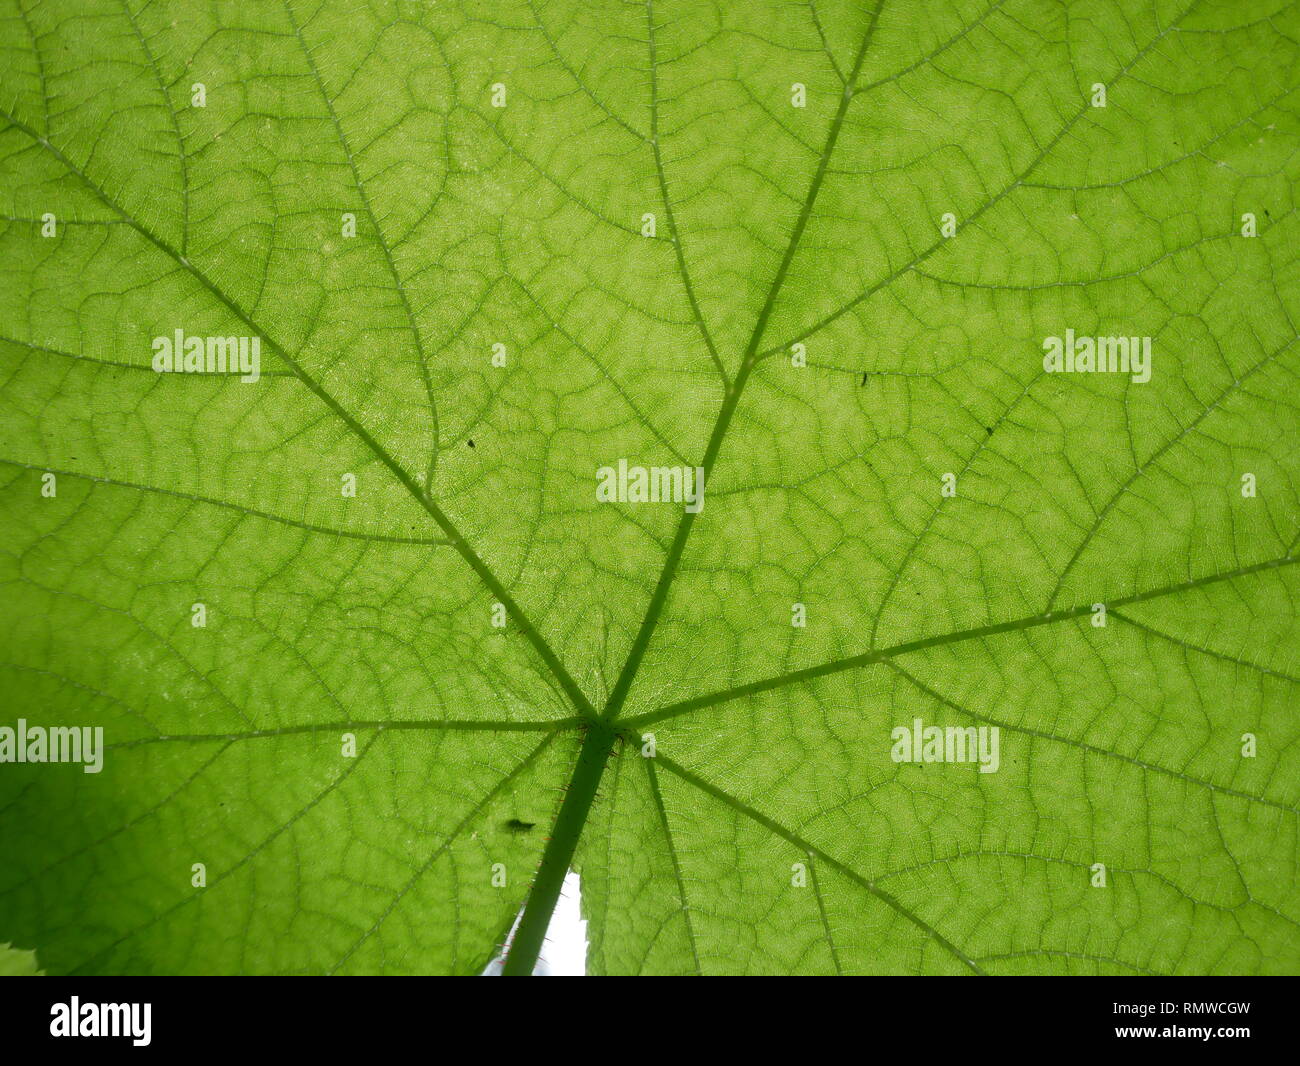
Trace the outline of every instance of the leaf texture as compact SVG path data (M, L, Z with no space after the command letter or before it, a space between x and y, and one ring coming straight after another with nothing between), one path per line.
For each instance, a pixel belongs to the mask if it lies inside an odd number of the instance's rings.
M343 0L0 0L0 725L102 727L104 768L0 763L0 935L56 973L481 973L524 908L511 966L530 969L564 872L581 874L594 973L1264 974L1300 969L1300 668L1295 551L1300 532L1299 8L1289 0L753 0L350 2ZM154 372L152 339L185 335L261 338L260 376ZM598 500L596 470L619 462L704 471L704 507ZM1000 730L1000 766L895 760L893 731L915 723ZM1047 372L1044 338L1150 337L1150 376Z

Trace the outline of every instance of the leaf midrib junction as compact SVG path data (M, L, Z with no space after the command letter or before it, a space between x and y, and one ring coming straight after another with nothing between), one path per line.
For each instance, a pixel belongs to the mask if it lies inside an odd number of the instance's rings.
M621 710L661 614L697 515L686 511L681 519L628 656L597 722L588 729L553 832L547 844L502 972L507 976L531 975L576 847L618 734L613 724ZM749 338L735 379L727 384L723 401L701 463L707 482L748 378L759 361L780 351L784 345L760 351L767 324L807 226L847 112L856 95L855 88L885 1L879 0L872 11L848 77L839 76L844 88L814 173L790 237ZM1044 144L1017 178L982 204L966 221L977 219L1021 185L1089 109L1086 103ZM941 239L795 338L804 339L929 258L944 243ZM1194 1L1125 64L1117 77L1125 75L1191 11L1198 0ZM965 956L915 916L902 911L946 948L977 971Z

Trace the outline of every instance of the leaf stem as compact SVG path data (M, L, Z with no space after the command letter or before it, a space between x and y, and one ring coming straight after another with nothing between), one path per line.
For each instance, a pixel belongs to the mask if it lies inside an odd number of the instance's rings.
M551 836L546 846L522 915L508 950L502 976L530 976L535 968L549 923L616 738L617 732L605 723L595 722L587 729L568 789L562 804Z

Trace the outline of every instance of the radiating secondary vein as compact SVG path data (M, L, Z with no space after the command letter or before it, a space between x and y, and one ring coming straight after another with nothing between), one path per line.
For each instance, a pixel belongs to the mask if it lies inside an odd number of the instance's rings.
M886 665L904 678L918 690L944 706L965 716L1014 732L1074 747L1097 756L1116 759L1152 773L1157 773L1217 793L1271 807L1289 814L1300 815L1300 809L1263 797L1194 777L1166 767L1068 737L996 719L962 706L921 681L897 663L890 661Z
M941 933L905 906L894 896L818 847L759 811L695 774L661 753L656 756L660 764L684 781L744 815L801 850L822 860L913 924L974 973L979 974L983 972L977 964Z
M414 886L427 872L452 843L507 786L532 767L556 737L553 733L548 735L523 759L507 774L502 777L468 812L417 868L371 925L354 941L328 972L337 973L366 941L379 929Z
M912 259L884 276L847 302L790 338L759 353L757 358L764 359L784 350L794 343L806 340L895 282L946 245L948 238L941 236ZM1013 192L1023 186L1025 180L1034 172L1092 107L1086 100L1058 131L1034 155L1027 166L1018 173L1014 180L990 197L963 219L963 225L969 226ZM1135 54L1109 81L1112 86L1131 74L1132 70L1174 29L1196 8L1200 0L1195 0L1173 20L1170 25Z
M59 149L5 109L0 109L0 115L51 154L109 208L121 215L136 232L187 271L228 310L258 335L264 337L269 348L291 368L303 382L371 451L430 515L447 536L451 544L508 611L511 618L555 677L580 713L594 718L595 709L553 651L510 594L436 503L404 467L322 386L231 298L196 267L118 205Z
M653 759L642 759L646 769L654 804L665 839L677 888L687 939L690 945L694 964L697 974L703 975L695 932L691 918L690 908L675 842L673 838Z
M628 719L623 724L626 729L633 729L695 710L836 673L879 663L910 652L1077 619L1093 612L1093 603L919 639L798 670L675 703ZM1181 583L1110 600L1107 609L1148 601L1248 575L1294 565L1300 557L1286 556Z
M556 732L576 728L586 721L580 716L551 720L521 721L457 719L367 720L344 720L260 729L241 732L178 734L162 734L106 744L105 749L128 749L160 743L193 743L232 742L354 730L362 731L497 732Z
M406 289L397 270L392 251L380 225L359 172L354 155L336 111L289 0L283 0L284 10L299 44L321 98L324 103L350 171L356 191L374 234L405 315L416 349L416 361L428 404L431 423L431 451L424 477L423 490L426 496L431 494L439 453L439 418L424 343Z
M175 912L193 903L237 873L269 845L285 833L346 781L362 763L383 734L377 734L351 759L347 760L347 765L327 786L238 860L220 870L202 893L191 892L169 906L154 913L152 917L128 931L84 960L69 971L74 974L92 967L97 960L165 919Z

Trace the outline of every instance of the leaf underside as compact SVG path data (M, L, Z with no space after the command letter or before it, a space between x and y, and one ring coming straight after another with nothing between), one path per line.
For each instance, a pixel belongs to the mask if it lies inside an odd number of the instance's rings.
M0 726L102 726L104 767L0 763L0 935L54 973L480 973L527 903L508 969L529 970L563 873L581 872L592 973L1257 974L1299 971L1300 636L1300 389L1300 7L1289 0L889 0L346 2L339 0L0 0ZM705 506L597 501L596 469L619 463L704 468ZM260 337L261 377L154 372L152 340L186 335ZM1077 335L1152 338L1151 376L1046 372L1043 339ZM914 723L1000 729L1000 765L894 761L890 731Z

